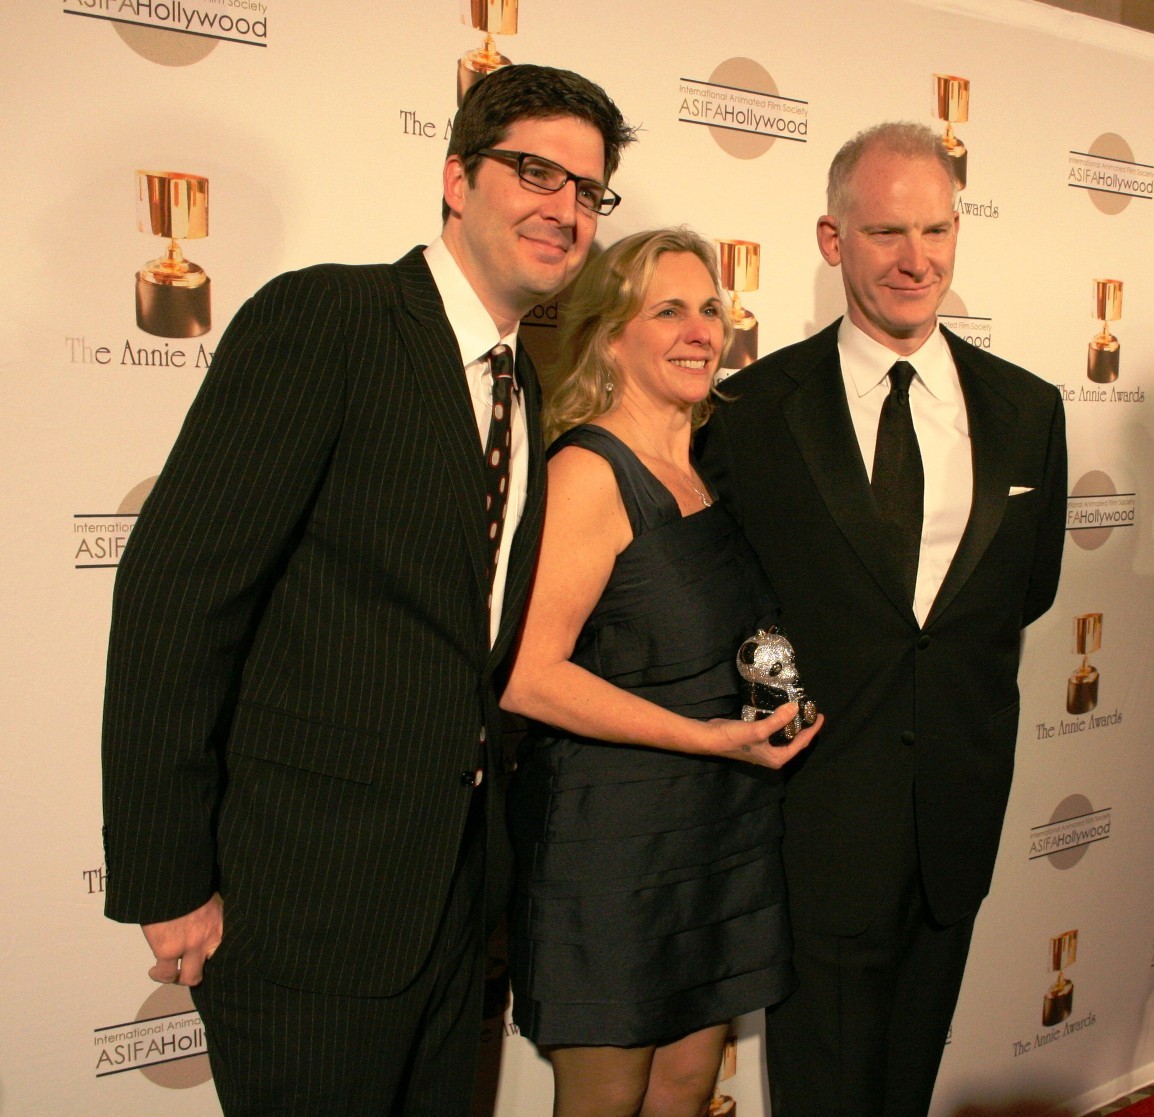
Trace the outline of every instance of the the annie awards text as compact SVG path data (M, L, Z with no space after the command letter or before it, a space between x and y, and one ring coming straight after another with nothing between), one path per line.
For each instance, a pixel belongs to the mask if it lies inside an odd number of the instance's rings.
M1068 1036L1093 1026L1096 1022L1096 1015L1092 1011L1077 1020L1067 1020L1062 1024L1035 1034L1033 1038L1012 1041L1014 1058L1025 1055L1042 1047L1048 1046Z
M1113 403L1143 403L1145 399L1144 389L1140 387L1126 389L1112 385L1108 387L1104 386L1081 385L1075 388L1062 383L1057 385L1064 401L1069 402Z
M446 141L452 136L452 123L451 119L441 128L431 120L422 120L415 110L401 109L399 113L402 135Z
M194 351L174 346L168 342L146 346L134 346L126 339L123 343L112 346L91 342L85 337L65 337L65 351L69 364L93 365L114 365L138 367L189 368L207 369L211 363L214 351L206 349L203 343L199 343Z
M1122 723L1123 713L1117 708L1111 712L1059 720L1056 724L1044 722L1035 723L1036 740L1047 740L1059 737L1071 736Z

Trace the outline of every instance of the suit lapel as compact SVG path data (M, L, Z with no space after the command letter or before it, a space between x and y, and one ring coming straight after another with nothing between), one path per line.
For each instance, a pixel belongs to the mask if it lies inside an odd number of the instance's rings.
M807 366L798 366L786 372L796 380L796 388L782 399L782 412L826 508L870 575L899 610L914 619L899 569L886 544L884 528L879 518L849 410L837 349L838 320L814 338L814 362Z
M396 264L406 314L397 315L400 332L417 372L415 381L444 461L453 482L454 502L461 518L464 543L468 549L479 592L474 596L483 606L488 590L488 555L484 540L483 512L485 493L481 448L457 342L445 314L443 304L420 248L412 250Z
M973 495L970 516L956 552L927 619L927 625L944 611L973 573L1002 521L1009 490L1009 460L1004 448L1011 443L1018 410L1001 392L995 378L990 375L976 350L947 330L943 330L953 355L966 405L973 467Z

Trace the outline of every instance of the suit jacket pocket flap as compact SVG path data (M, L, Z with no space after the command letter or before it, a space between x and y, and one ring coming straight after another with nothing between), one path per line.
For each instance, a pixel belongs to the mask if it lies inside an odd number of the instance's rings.
M367 784L373 782L377 758L383 746L381 738L371 733L312 720L284 711L242 702L238 708L229 744L230 751L268 761L328 776Z

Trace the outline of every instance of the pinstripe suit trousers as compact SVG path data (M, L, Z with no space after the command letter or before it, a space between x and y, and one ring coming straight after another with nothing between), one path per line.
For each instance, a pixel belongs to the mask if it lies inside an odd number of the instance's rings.
M231 958L224 945L207 964L203 983L192 992L205 1026L214 1081L225 1117L468 1117L473 1096L482 1008L484 953L485 848L483 790L477 789L450 894L430 956L411 984L394 996L344 996L293 989L264 980L249 964Z

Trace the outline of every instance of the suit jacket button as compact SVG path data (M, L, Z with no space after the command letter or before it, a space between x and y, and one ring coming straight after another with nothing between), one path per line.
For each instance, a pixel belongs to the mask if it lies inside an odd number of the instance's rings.
M461 773L461 786L468 788L475 788L480 786L484 777L484 771L481 767L473 771L465 771Z
M902 743L908 746L912 746L915 742L915 734L912 730L907 730L902 732L900 739Z
M917 648L920 650L926 650L931 645L931 638L927 635L922 635L917 642Z

